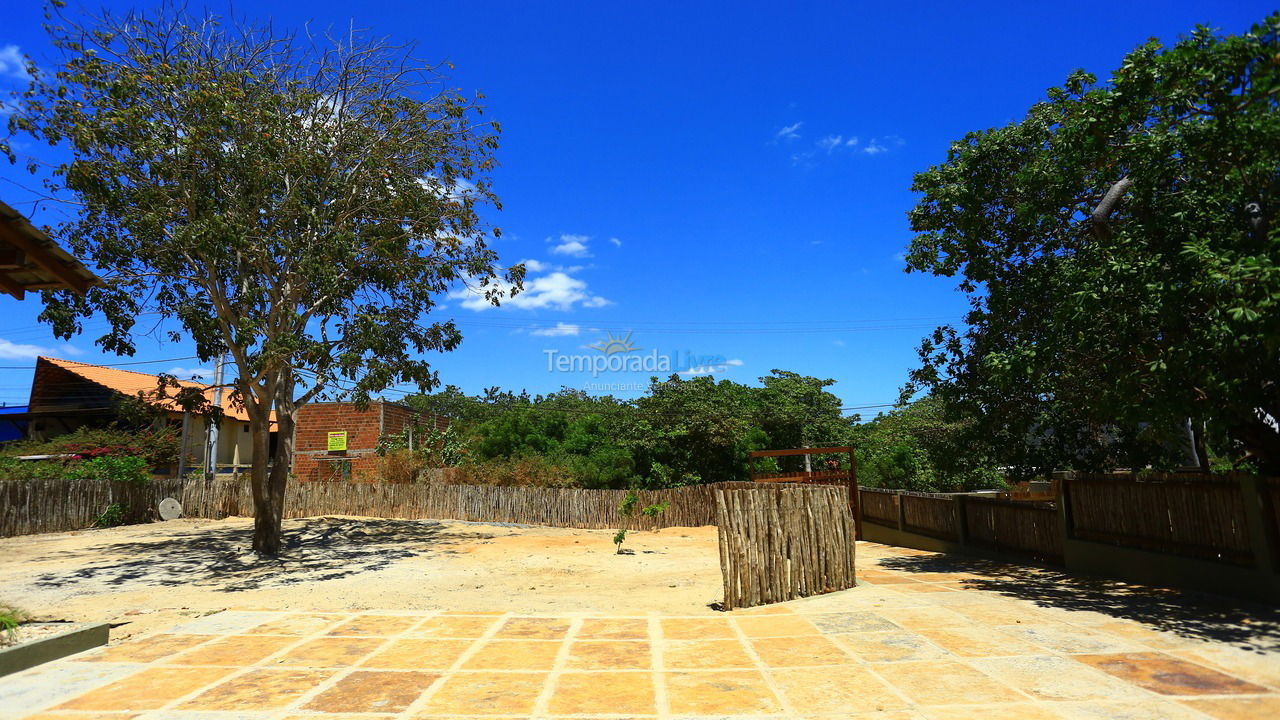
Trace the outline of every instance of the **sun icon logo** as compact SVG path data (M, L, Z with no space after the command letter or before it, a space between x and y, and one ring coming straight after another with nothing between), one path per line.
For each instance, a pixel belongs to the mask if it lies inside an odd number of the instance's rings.
M628 331L624 336L616 337L611 332L607 332L606 339L587 347L598 350L607 355L619 353L627 353L636 351L641 349L631 343L631 337L632 331Z

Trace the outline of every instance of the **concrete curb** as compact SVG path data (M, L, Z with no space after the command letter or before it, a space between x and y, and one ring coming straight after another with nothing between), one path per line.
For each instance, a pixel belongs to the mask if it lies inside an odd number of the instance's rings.
M42 664L106 644L108 640L110 624L106 623L87 625L77 625L65 632L52 636L0 650L0 678Z

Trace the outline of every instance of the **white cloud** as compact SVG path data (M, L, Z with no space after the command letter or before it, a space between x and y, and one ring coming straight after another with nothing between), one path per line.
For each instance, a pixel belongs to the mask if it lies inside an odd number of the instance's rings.
M9 360L33 360L40 356L78 355L82 354L80 350L69 345L63 345L55 347L16 343L0 337L0 359Z
M560 336L576 336L580 334L582 329L579 325L561 322L557 322L556 326L552 327L535 329L530 331L530 335L555 337Z
M620 239L615 237L611 237L608 241L617 247L621 247L623 243Z
M894 135L889 135L879 138L873 138L869 140L866 146L861 149L862 152L873 156L884 153L903 146L905 142L901 137Z
M19 46L15 45L5 45L0 48L0 76L5 76L22 80L26 80L30 78L27 67Z
M846 140L845 145L848 147L853 147L857 146L859 142L859 138L856 136L851 136Z
M173 367L164 372L181 380L199 379L205 381L211 381L215 372L209 368L195 368Z
M833 341L833 345L834 345L838 347L845 347L846 345L846 341L838 339Z
M818 146L829 153L844 144L844 138L840 135L829 135L817 141Z
M775 133L775 140L780 140L791 141L800 138L798 131L804 123L802 121L782 128Z
M558 239L554 238L548 238L547 242L557 243L551 249L551 253L556 254L567 255L573 257L590 257L591 255L587 244L590 240L589 236L582 235L562 234Z
M562 271L556 271L538 277L525 279L522 291L517 295L511 296L512 285L500 281L491 285L490 289L497 289L506 298L500 301L502 308L532 309L554 308L566 311L576 306L592 308L608 305L612 302L590 292L587 283ZM480 311L494 307L484 296L482 289L463 288L450 294L452 298L461 300L461 306L474 311Z
M525 266L527 272L537 273L542 272L548 269L548 265L541 261L534 259L526 259L521 261L517 264L521 264Z

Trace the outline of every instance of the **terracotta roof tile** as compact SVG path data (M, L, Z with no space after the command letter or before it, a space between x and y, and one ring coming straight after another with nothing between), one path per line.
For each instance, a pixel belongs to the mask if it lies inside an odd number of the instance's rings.
M37 361L43 361L76 374L91 382L135 398L139 392L152 393L158 388L158 375L41 356ZM227 418L248 422L249 418L243 407L232 403L229 398L230 390L224 389L221 405ZM179 384L185 387L200 389L208 400L212 403L213 389L200 383L178 380ZM180 411L171 398L156 404L169 410ZM270 418L274 424L275 416L274 412Z

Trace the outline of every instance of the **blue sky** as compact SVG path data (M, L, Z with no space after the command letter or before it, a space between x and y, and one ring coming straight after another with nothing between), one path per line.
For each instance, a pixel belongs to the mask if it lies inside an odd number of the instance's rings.
M492 386L536 392L589 385L643 385L649 374L548 372L548 352L584 354L608 332L625 335L646 353L721 360L717 375L748 383L775 367L838 380L834 389L848 407L891 403L914 361L917 341L936 324L960 318L966 305L948 280L904 273L900 255L911 238L905 215L912 206L911 175L943 159L948 144L969 131L1013 122L1077 66L1105 77L1128 51L1151 35L1169 41L1201 22L1228 32L1243 32L1272 8L1257 2L1001 3L678 3L672 2L420 3L238 0L240 15L272 19L278 27L358 25L418 43L423 57L453 61L457 86L486 93L489 115L504 126L494 186L505 207L486 216L505 232L497 247L504 261L531 260L528 293L503 308L478 308L464 297L449 298L441 315L457 318L466 338L460 350L433 359L443 381L473 392ZM103 364L192 356L191 346L142 339L135 358L102 355L89 333L62 344L35 321L41 306L34 295L21 303L0 298L0 402L26 402L35 352ZM14 0L0 29L0 90L18 88L15 51L51 62L36 0ZM33 206L30 175L8 164L0 166L0 197L41 224L56 223L65 210L48 202ZM135 366L150 372L199 369L196 359Z

